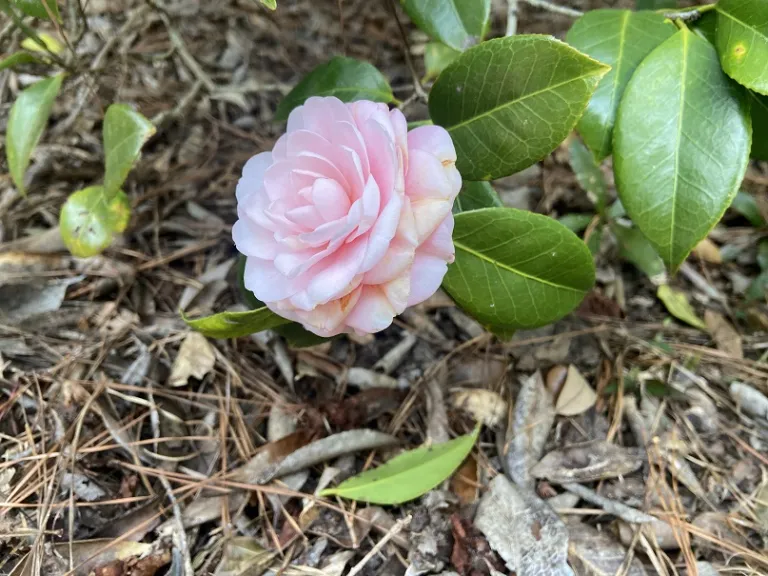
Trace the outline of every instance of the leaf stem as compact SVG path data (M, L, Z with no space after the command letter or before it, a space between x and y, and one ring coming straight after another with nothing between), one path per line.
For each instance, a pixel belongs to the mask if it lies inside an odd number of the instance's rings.
M686 29L687 31L687 27L683 19L677 18L673 20L674 25L680 30Z
M716 5L717 4L713 3L694 7L676 10L662 9L657 11L657 13L662 13L665 17L673 20L694 21L701 17L702 14L715 9Z

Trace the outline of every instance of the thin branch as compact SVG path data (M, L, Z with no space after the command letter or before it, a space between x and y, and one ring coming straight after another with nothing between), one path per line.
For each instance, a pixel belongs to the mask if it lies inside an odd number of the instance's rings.
M422 85L419 77L414 65L411 55L410 47L406 31L399 18L394 0L388 0L388 4L393 17L398 27L401 37L403 43L406 62L412 76L414 86L414 90L418 97L420 99L427 103L428 97Z
M518 0L508 0L507 19L506 31L505 36L512 36L516 34L517 28L517 20L518 4Z
M577 18L583 15L583 12L569 7L561 6L547 0L523 0L531 6L549 11L555 13Z

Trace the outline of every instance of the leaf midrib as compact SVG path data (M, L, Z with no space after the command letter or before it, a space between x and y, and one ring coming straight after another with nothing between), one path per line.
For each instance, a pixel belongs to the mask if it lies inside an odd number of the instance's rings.
M490 116L503 109L510 107L535 96L558 89L571 83L589 78L601 72L607 72L605 67L600 67L590 72L547 87L543 89L532 92L502 104L454 125L446 127L447 131L450 132L484 118Z
M675 149L675 163L674 172L675 176L672 194L672 199L670 217L670 230L669 261L670 263L674 262L674 258L675 248L674 243L675 221L676 207L679 179L679 167L680 151L685 103L686 85L688 62L688 54L689 44L688 33L681 31L683 44L681 79L681 88L679 112Z
M494 260L484 254L473 249L458 241L454 241L455 247L468 253L492 265L523 277L530 280L556 288L567 290L578 293L583 293L586 291L574 287L555 283L523 272L497 260Z

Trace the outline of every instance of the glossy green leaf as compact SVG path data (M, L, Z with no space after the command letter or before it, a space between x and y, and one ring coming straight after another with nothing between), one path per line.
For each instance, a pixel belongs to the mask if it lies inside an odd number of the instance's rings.
M107 110L103 124L103 133L105 160L105 168L104 187L109 197L120 189L137 159L144 144L155 132L155 128L150 121L127 105L123 104L113 104Z
M485 34L488 25L491 0L402 0L402 5L405 11L417 26L434 39L456 50L462 51L479 42Z
M768 96L768 0L720 0L716 6L718 17L716 37L716 44L723 70L732 78L749 89Z
M759 95L750 91L751 112L753 131L751 157L756 159L768 161L768 96Z
M610 228L618 242L621 257L631 263L652 280L657 283L665 278L666 274L664 263L646 237L635 227L626 227L618 223L613 223Z
M248 335L274 328L291 322L275 314L265 306L263 307L243 312L224 312L197 319L190 319L183 316L184 321L192 328L209 337L216 338L234 338Z
M535 35L522 35L491 40L469 49L444 70L432 88L429 99L430 115L435 124L445 127L451 135L457 151L457 167L466 180L492 180L520 171L545 157L567 136L580 116L601 77L608 71L608 67L582 54L568 45L550 37Z
M303 328L300 324L288 321L288 323L272 328L274 332L285 338L290 346L296 348L301 348L313 346L329 341L331 339L321 337ZM246 258L244 255L240 255L237 265L237 284L240 292L247 306L253 309L264 308L265 304L257 299L253 293L244 286L244 274Z
M463 309L487 326L507 329L536 327L548 324L564 316L576 307L593 284L595 272L592 256L584 243L573 233L555 220L545 216L511 208L490 208L461 213L455 216L454 241L456 252L455 262L449 266L442 286Z
M451 476L470 453L479 435L479 425L473 432L444 443L420 447L400 454L379 467L362 473L343 482L338 486L321 492L320 496L340 496L348 499L378 504L398 504L412 500L426 493Z
M311 96L334 96L345 102L349 102L363 99L379 102L390 103L393 99L392 89L386 79L376 67L369 63L346 57L335 57L328 62L316 68L301 80L283 99L278 106L275 115L277 121L286 120L293 109L301 105Z
M614 169L618 194L627 213L654 246L668 267L674 272L698 242L704 238L721 217L735 195L746 170L749 155L751 132L748 103L742 90L728 79L720 68L714 48L705 40L683 28L652 52L637 69L627 87L618 112L614 143Z
M669 312L678 319L690 325L705 331L707 330L706 324L696 314L691 306L685 293L674 289L665 284L658 287L657 292L657 297L662 301Z
M452 209L454 214L483 208L502 207L503 205L498 195L491 185L487 182L464 181L460 192L455 201Z
M93 186L76 192L70 195L61 210L60 217L60 230L65 245L75 257L90 257L100 253L111 244L114 236L124 231L130 219L131 206L128 198L122 190L108 198L103 186Z
M22 11L26 15L41 19L50 19L49 11L57 21L61 22L61 18L58 6L56 0L12 0L12 4Z
M12 179L21 194L25 194L24 181L24 175L29 164L31 154L41 137L49 118L53 104L61 86L64 77L62 74L37 82L20 93L12 106L9 116L6 132L6 150L7 160Z
M40 59L34 55L27 52L20 51L15 53L0 61L0 71L22 65L27 64L40 62Z
M568 229L577 234L581 232L587 228L594 218L594 214L571 213L560 217L557 221Z
M664 19L663 15L650 12L633 12L626 10L601 9L588 12L574 23L566 37L568 43L592 57L613 67L602 79L577 125L577 129L586 144L599 161L610 155L612 148L612 134L618 105L628 82L640 62L655 48L675 33L675 27Z
M604 176L594 157L581 142L576 138L572 138L568 147L571 166L581 187L588 195L590 199L596 206L598 213L604 214L607 200L607 187Z
M454 49L439 42L430 42L425 46L424 59L426 74L423 80L426 82L433 80L438 77L440 73L458 57L462 53Z
M736 195L730 207L747 219L754 227L758 228L766 226L766 222L762 215L756 202L753 196L747 192L739 191Z
M697 19L690 22L689 25L692 31L696 33L714 45L716 42L716 34L718 17L716 11L712 10L705 12Z

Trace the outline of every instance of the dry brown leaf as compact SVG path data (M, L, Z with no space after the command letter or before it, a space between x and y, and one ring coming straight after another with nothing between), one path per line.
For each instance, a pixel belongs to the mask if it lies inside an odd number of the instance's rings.
M215 362L215 354L212 346L203 335L197 332L190 332L183 341L179 349L178 354L174 362L168 382L170 386L177 387L186 385L190 377L201 379L213 369Z
M246 576L252 574L261 574L270 564L277 554L262 547L255 538L245 536L233 538L226 543L222 558L214 574L218 576Z
M128 541L115 542L108 539L73 541L71 561L76 570L70 573L70 546L68 542L61 543L53 546L47 544L40 573L46 576L62 576L67 573L76 576L86 576L101 567L120 561L145 555L151 552L153 548L151 544ZM29 554L17 564L11 573L11 576L31 576L32 570L31 556Z
M568 547L568 558L576 574L580 576L612 576L618 573L624 561L627 551L608 534L581 522L568 523L570 540ZM646 576L646 572L639 559L634 558L630 564L628 570L622 573L628 576Z
M487 427L496 427L507 414L507 403L499 394L490 390L482 389L464 389L454 393L450 399L454 407L465 410L471 414L476 421L484 423Z
M710 310L706 310L704 318L708 331L712 337L718 349L728 354L734 358L743 359L742 338L723 315Z
M718 246L708 238L703 238L693 249L693 253L703 261L714 264L722 264L722 257Z
M659 520L641 525L634 525L622 520L618 520L618 527L619 539L624 546L631 546L636 528L640 528L650 537L651 541L655 541L656 545L663 550L678 550L680 546L673 527L669 524L663 521Z
M532 491L518 488L502 475L494 477L489 490L482 498L475 518L475 525L484 534L492 548L502 557L510 571L520 576L572 575L567 563L568 543L568 530L555 512Z
M642 467L643 461L642 453L636 449L622 447L602 441L596 441L591 443L572 446L562 450L556 450L549 453L536 464L531 470L531 474L537 478L545 478L553 482L562 483L569 483L574 482L581 483L622 476L632 473Z
M597 399L597 395L593 389L574 365L569 365L566 378L558 397L555 406L555 410L556 414L567 416L573 416L583 413L594 405Z
M471 504L478 498L478 473L477 462L471 454L462 464L453 476L450 485L451 491L456 494L462 504Z
M509 440L505 448L506 456L505 462L508 473L517 484L523 486L532 486L533 482L529 469L541 458L548 435L554 421L555 415L553 403L551 395L544 384L541 374L537 371L524 381L516 402L512 425L508 429L507 436Z

